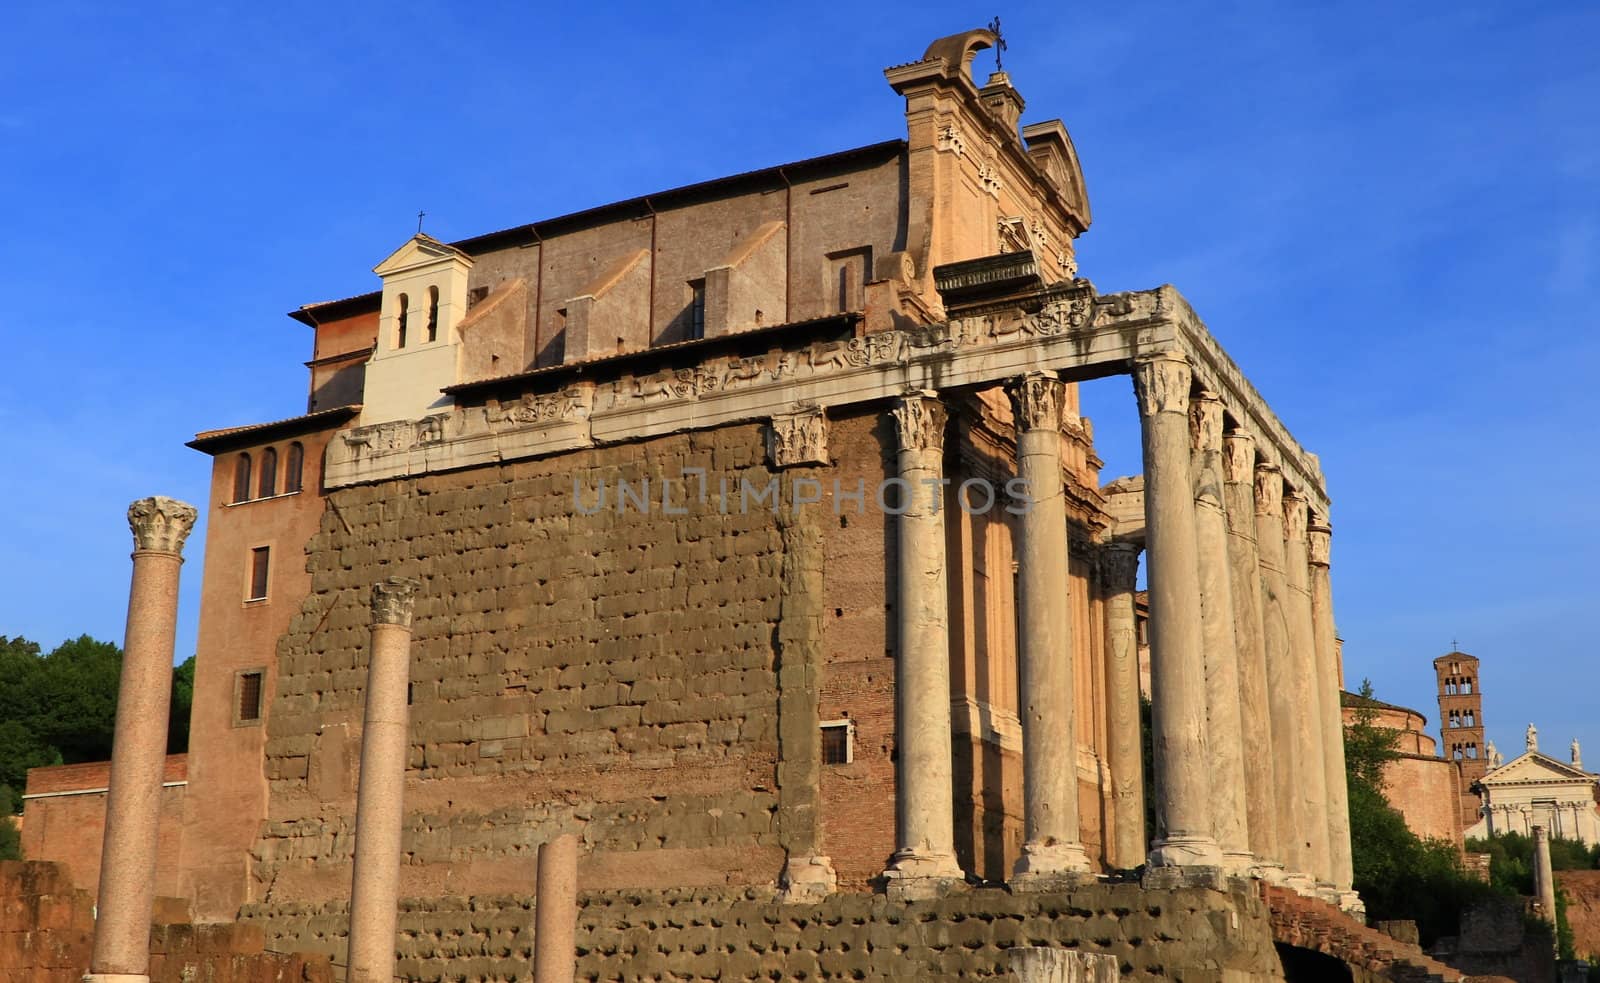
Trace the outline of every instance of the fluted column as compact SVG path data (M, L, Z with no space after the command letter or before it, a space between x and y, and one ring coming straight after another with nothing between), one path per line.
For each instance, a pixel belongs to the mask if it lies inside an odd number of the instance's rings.
M1365 910L1360 898L1353 890L1353 865L1346 770L1336 632L1331 596L1331 527L1319 524L1308 527L1308 539L1313 617L1323 733L1324 763L1329 820L1330 862L1334 886L1339 891L1339 906L1348 910Z
M1282 881L1284 870L1278 838L1266 657L1263 638L1260 580L1255 528L1254 477L1256 458L1253 435L1237 429L1225 434L1223 462L1231 594L1234 607L1234 632L1239 661L1240 728L1244 748L1245 801L1251 850L1256 862L1255 874L1271 882Z
M542 844L538 847L535 919L535 983L573 983L575 978L577 902L578 837L568 832Z
M1221 867L1221 852L1213 833L1206 726L1205 674L1194 501L1191 474L1188 411L1192 376L1189 364L1181 355L1166 353L1137 359L1133 375L1140 410L1146 498L1146 524L1150 625L1154 771L1156 778L1156 838L1149 855L1150 866Z
M1297 669L1290 629L1290 603L1284 573L1283 480L1278 466L1263 462L1257 464L1254 476L1255 517L1264 646L1267 672L1268 706L1271 718L1273 768L1278 837L1288 885L1301 893L1310 893L1315 884L1309 830L1324 819L1312 813L1303 776L1315 760L1320 771L1320 757L1314 757L1303 739L1309 733L1304 724L1312 693L1309 679Z
M1323 682L1319 669L1311 596L1307 537L1308 501L1299 491L1288 491L1283 497L1285 549L1284 573L1288 589L1290 638L1297 673L1305 679L1305 697L1300 706L1298 735L1303 751L1304 768L1299 778L1312 822L1308 828L1312 873L1324 895L1332 891L1334 878L1331 857L1325 744L1326 732L1323 721Z
M1028 505L1018 521L1019 646L1019 691L1023 737L1025 840L1013 874L1020 881L1090 870L1090 861L1080 841L1074 689L1074 648L1069 607L1067 526L1062 478L1061 425L1066 386L1058 378L1032 372L1009 386L1016 429L1018 474L1028 488Z
M182 549L198 514L192 506L166 497L151 497L132 502L127 514L135 545L107 800L94 941L87 980L97 983L133 983L148 980L150 924L154 899L160 811L168 730L170 691Z
M371 598L372 622L356 816L356 831L348 944L348 983L391 983L394 975L399 874L401 856L404 782L409 746L407 701L412 612L418 581L394 576L373 586Z
M1247 875L1254 865L1250 847L1246 800L1245 751L1241 733L1240 680L1229 563L1227 517L1225 513L1222 450L1223 407L1215 393L1201 392L1191 402L1192 464L1204 656L1207 711L1207 745L1212 766L1211 799L1215 834L1222 849L1224 870L1233 875Z
M1106 635L1106 689L1108 732L1108 763L1112 778L1113 828L1110 840L1112 865L1120 869L1135 869L1146 861L1145 812L1139 676L1136 629L1135 597L1139 547L1135 543L1113 542L1102 545L1099 555L1104 593L1104 619Z
M953 777L949 668L948 603L944 526L940 500L946 411L935 393L917 393L902 398L892 411L898 437L898 478L904 498L898 521L897 580L898 647L896 660L897 802L897 848L886 873L891 893L902 898L926 897L963 876L954 854Z

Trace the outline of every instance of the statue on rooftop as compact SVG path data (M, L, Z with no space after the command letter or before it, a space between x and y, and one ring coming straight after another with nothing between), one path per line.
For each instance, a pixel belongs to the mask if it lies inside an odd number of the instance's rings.
M1538 732L1536 727L1532 722L1527 727L1525 740L1527 752L1535 752L1538 750Z

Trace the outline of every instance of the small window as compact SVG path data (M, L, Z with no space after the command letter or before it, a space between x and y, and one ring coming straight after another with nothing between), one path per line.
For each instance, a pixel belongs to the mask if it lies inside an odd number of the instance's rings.
M277 454L275 449L269 447L261 452L261 468L258 489L258 497L264 498L273 497L276 493Z
M249 454L245 453L238 456L235 469L233 502L238 503L250 500L252 468L252 462Z
M396 338L395 349L402 349L406 346L407 336L408 296L402 292L397 299L398 308L396 314Z
M247 600L261 600L267 598L270 547L263 546L252 549L250 576L250 591Z
M284 480L284 493L295 493L300 491L302 487L302 475L304 455L304 449L302 444L298 442L290 443L286 456Z
M1473 691L1473 685L1472 680L1468 679L1462 681L1461 688L1461 693L1466 694L1471 694Z
M261 720L263 675L260 670L241 672L237 678L237 721L241 723L254 722Z
M821 757L823 765L839 765L848 764L853 761L853 722L847 719L826 722L821 725Z
M426 333L428 342L433 342L437 340L439 304L439 289L435 286L429 286L429 306Z
M869 246L830 254L827 258L826 277L824 287L828 305L835 314L863 310L865 301L864 288L869 277L871 266L871 251Z
M689 282L690 294L689 319L686 336L686 340L697 340L705 338L706 293L706 286L704 278Z

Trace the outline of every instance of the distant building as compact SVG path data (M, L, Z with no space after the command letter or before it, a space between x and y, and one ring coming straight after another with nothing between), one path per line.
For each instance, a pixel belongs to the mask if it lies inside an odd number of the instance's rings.
M1372 725L1399 732L1396 748L1401 757L1386 766L1384 772L1384 793L1390 804L1404 816L1407 827L1419 836L1446 840L1459 848L1464 845L1464 824L1459 806L1465 786L1459 761L1439 756L1436 741L1426 732L1427 718L1418 711L1344 691L1340 696L1345 726L1355 723L1357 714L1365 710L1373 712Z
M1471 826L1481 819L1482 804L1473 784L1483 777L1489 768L1488 747L1485 737L1482 692L1479 677L1479 659L1463 652L1453 651L1434 660L1440 721L1441 745L1443 756L1458 763L1463 780L1459 800L1463 826Z
M1530 723L1523 754L1502 764L1497 753L1488 763L1489 769L1477 783L1483 802L1483 816L1466 834L1477 837L1513 832L1529 835L1534 825L1546 826L1552 836L1579 841L1589 845L1600 844L1600 776L1583 770L1579 743L1573 740L1568 763L1539 752L1537 729Z

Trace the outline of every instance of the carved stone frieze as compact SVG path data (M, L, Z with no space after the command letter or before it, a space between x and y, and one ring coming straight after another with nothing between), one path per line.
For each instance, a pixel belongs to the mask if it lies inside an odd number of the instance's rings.
M964 156L966 152L966 140L961 130L953 123L947 123L939 128L936 150L953 153L958 157Z
M1187 413L1192 376L1190 364L1182 355L1175 353L1161 353L1135 360L1133 372L1134 385L1142 416L1151 416L1161 413Z
M1065 385L1059 378L1043 373L1029 373L1012 381L1006 388L1012 407L1018 429L1027 431L1042 430L1059 432L1062 428L1065 393Z
M581 421L588 418L591 407L592 388L587 386L570 386L556 393L542 394L523 394L518 400L510 402L492 401L486 411L487 419L491 426L522 426Z
M197 510L189 504L165 496L154 496L134 501L128 508L127 518L134 537L136 550L180 554L197 518Z
M829 464L826 447L826 420L821 407L809 407L796 413L773 417L770 432L769 450L773 465L780 468L805 464Z
M909 450L938 452L942 450L947 413L946 409L936 394L920 393L905 396L897 403L892 412L896 423L900 447Z
M992 197L999 199L1002 183L998 168L988 161L981 161L978 165L978 177L980 188Z
M413 612L415 593L420 586L420 582L412 578L393 576L373 585L371 596L372 619L374 624L389 624L404 627L410 627Z

